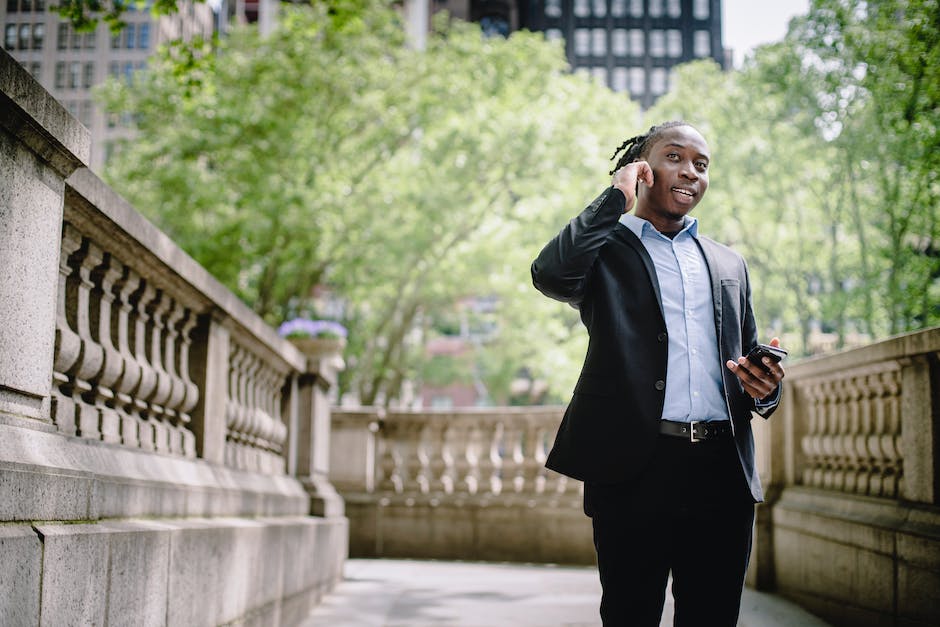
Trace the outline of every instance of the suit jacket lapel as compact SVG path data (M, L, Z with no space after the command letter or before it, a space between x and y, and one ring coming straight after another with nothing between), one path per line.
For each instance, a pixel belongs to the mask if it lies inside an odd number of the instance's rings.
M631 229L619 223L615 230L615 234L621 237L624 242L636 251L643 263L656 297L662 319L665 319L660 288L654 264L648 252L642 242Z
M709 272L713 297L714 315L717 335L719 342L719 347L721 346L722 330L722 313L721 290L721 283L718 269L719 265L716 254L709 240L702 238L694 238L704 256Z

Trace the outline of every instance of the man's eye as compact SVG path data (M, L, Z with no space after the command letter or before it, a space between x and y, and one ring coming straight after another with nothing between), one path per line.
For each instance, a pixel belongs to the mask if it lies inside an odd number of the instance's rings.
M677 160L679 156L678 155L677 153L668 153L667 156L667 158L671 159L675 159Z
M697 162L696 165L699 169L703 170L707 169L708 165L707 163L703 162Z

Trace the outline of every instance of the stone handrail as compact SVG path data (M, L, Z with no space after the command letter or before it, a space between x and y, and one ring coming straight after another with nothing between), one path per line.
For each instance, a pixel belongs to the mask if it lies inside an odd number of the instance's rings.
M199 463L186 473L194 483L167 482L177 489L205 494L205 464L257 476L245 481L266 496L228 499L231 514L306 513L311 507L302 485L315 492L322 487L334 504L313 509L342 511L325 475L328 467L329 409L325 395L335 380L336 361L307 354L277 335L273 329L87 168L89 134L11 58L3 53L0 80L3 121L0 264L5 269L0 284L0 351L0 424L68 437L50 446L48 458L32 459L24 452L12 452L17 461L82 473L117 472L104 485L123 484L122 491L145 492L140 484L163 484L173 473L163 467L188 460ZM134 514L195 514L184 498L176 505L131 498ZM109 504L108 515L122 515L122 500L99 490L93 494ZM135 460L133 472L102 468L101 459ZM110 447L110 459L75 445L77 440ZM123 451L158 454L145 464ZM26 508L18 516L58 519ZM216 487L233 484L213 470ZM68 447L71 453L53 452L57 446ZM218 514L226 508L205 504ZM275 479L265 485L259 475Z

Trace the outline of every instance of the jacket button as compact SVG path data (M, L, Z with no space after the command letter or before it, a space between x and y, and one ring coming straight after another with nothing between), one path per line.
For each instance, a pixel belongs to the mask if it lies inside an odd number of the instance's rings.
M662 380L657 380L654 385L655 389L659 391L661 391L665 389L665 382Z
M661 332L663 333L658 334L657 338L659 342L663 342L667 339L667 335L665 332Z

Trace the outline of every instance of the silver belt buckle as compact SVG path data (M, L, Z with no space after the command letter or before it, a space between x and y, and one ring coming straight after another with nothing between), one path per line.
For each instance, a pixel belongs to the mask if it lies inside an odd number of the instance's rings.
M701 439L695 437L695 427L698 422L694 421L690 423L690 442L695 443L701 441Z

